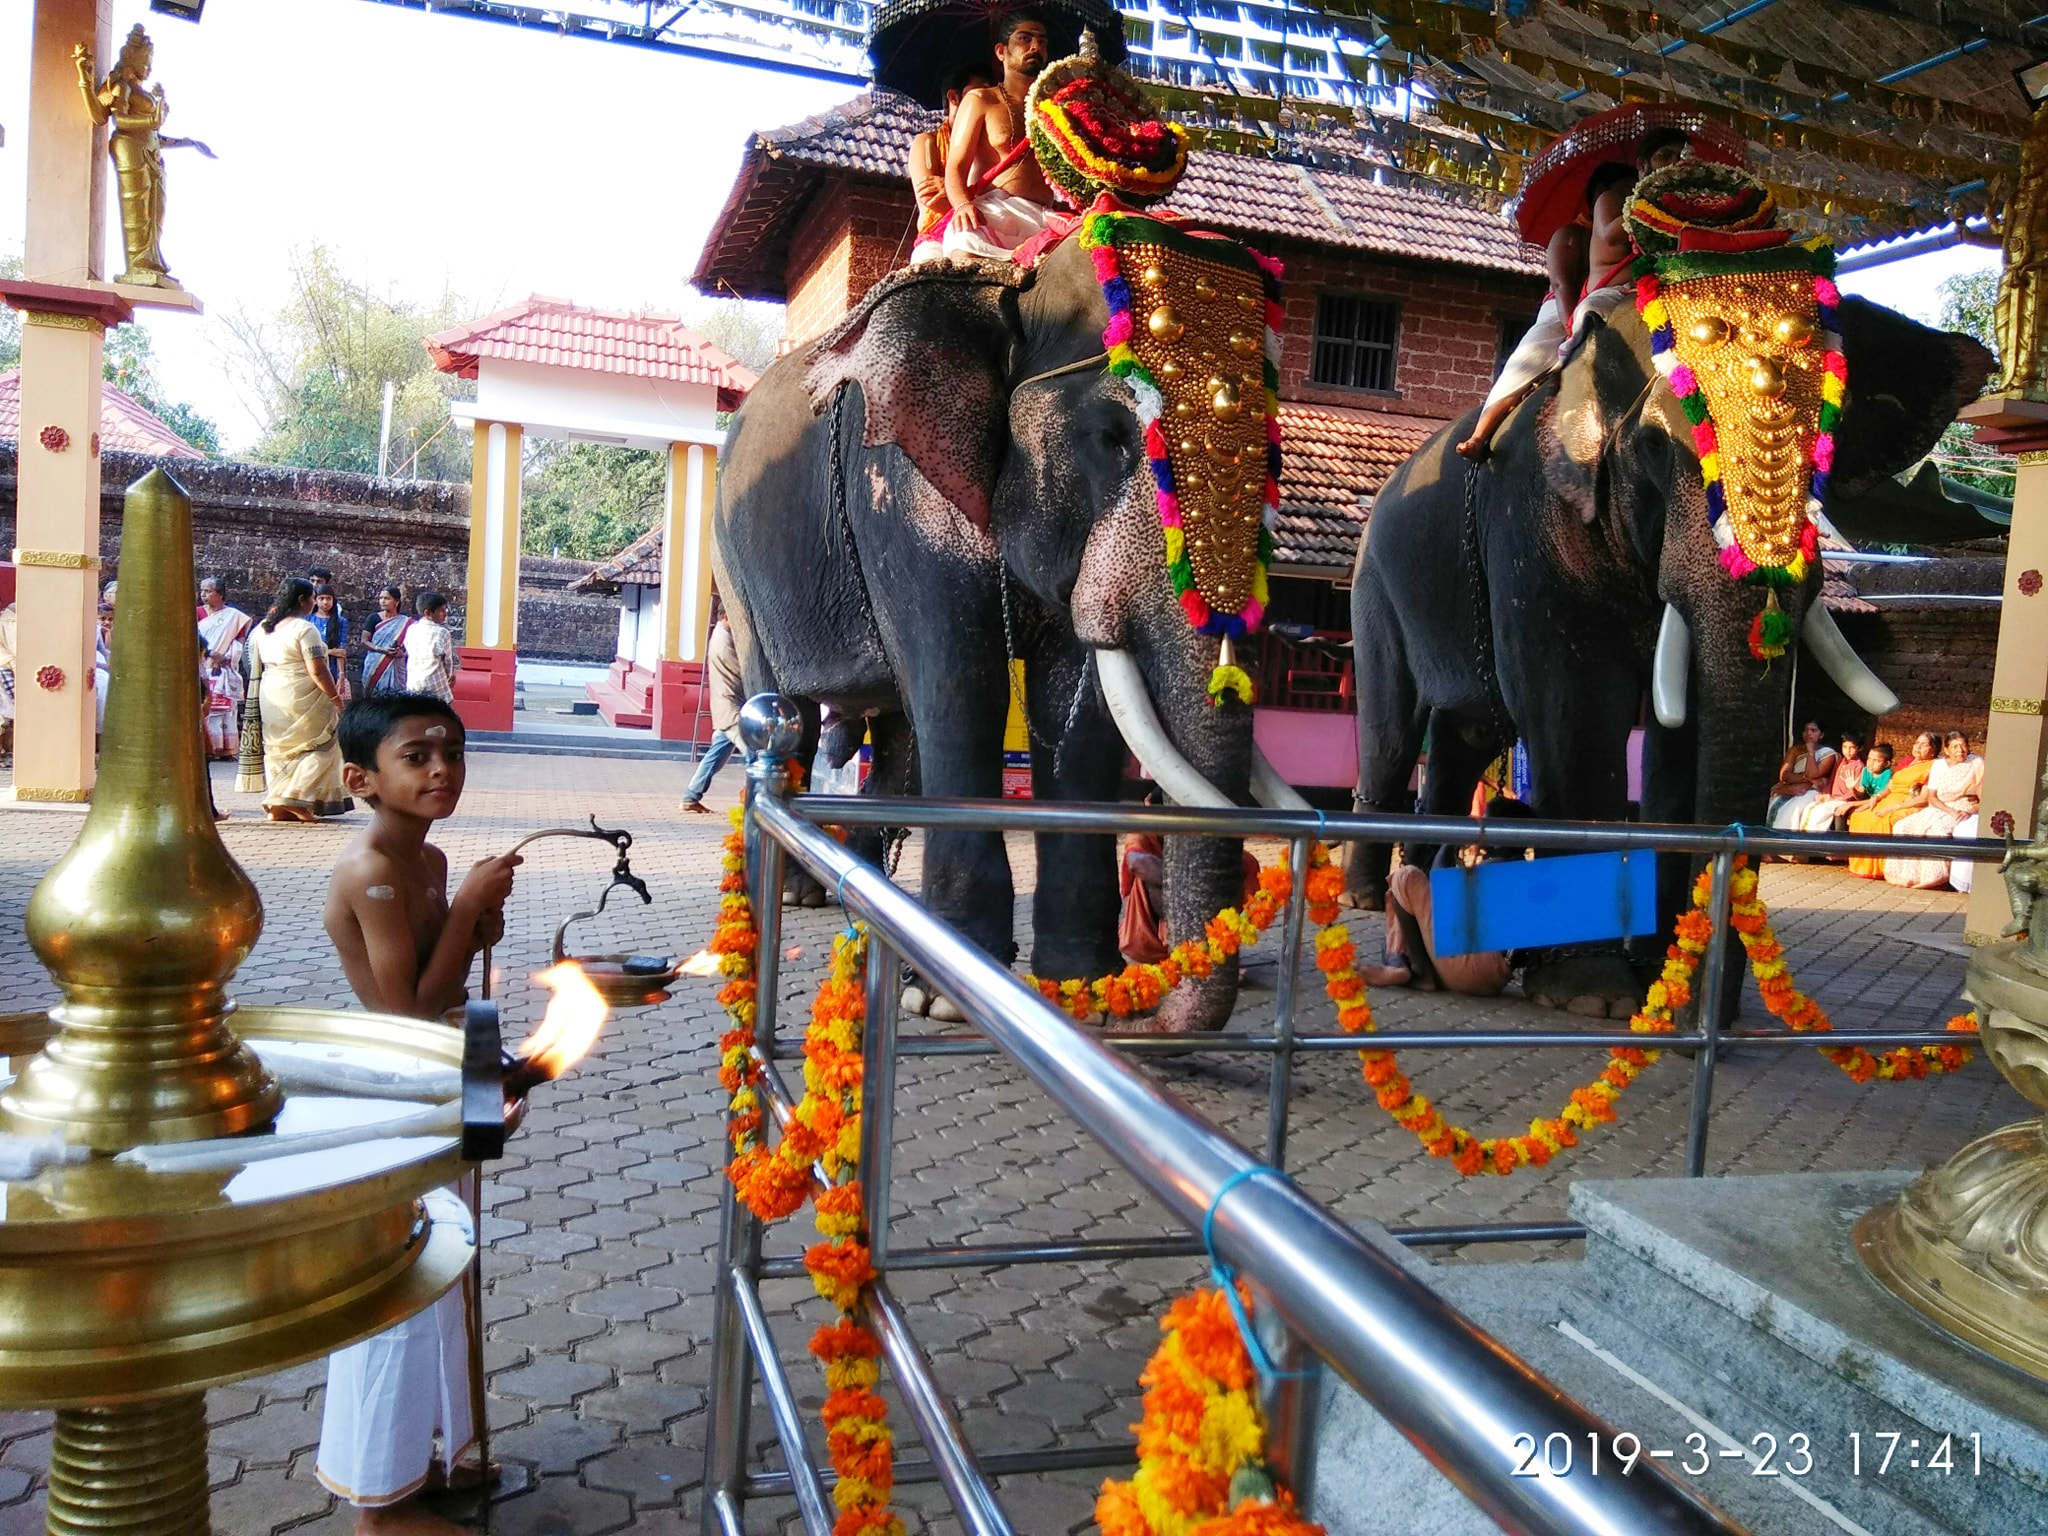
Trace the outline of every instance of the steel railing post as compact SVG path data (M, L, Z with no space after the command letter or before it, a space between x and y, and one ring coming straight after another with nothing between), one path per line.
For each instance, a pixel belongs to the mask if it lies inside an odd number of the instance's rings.
M1323 1364L1311 1348L1288 1328L1262 1288L1255 1287L1254 1325L1261 1345L1282 1375L1260 1381L1261 1410L1266 1420L1266 1461L1278 1478L1292 1492L1297 1512L1305 1519L1312 1518L1313 1487L1322 1398L1325 1386Z
M721 1177L717 1288L715 1292L702 1517L703 1536L718 1536L743 1514L749 1407L753 1387L752 1352L742 1312L732 1293L740 1285L757 1297L761 1258L761 1224L738 1199L730 1180ZM755 811L763 797L786 798L790 789L789 758L800 733L793 711L779 700L763 696L750 701L742 713L741 734L749 755L743 836L748 894L758 937L754 957L756 990L755 1051L765 1067L774 1057L781 924L780 891L783 862L781 846L761 828Z
M1292 880L1283 923L1281 965L1276 987L1275 1044L1269 1076L1269 1096L1265 1159L1270 1166L1285 1168L1295 1050L1296 1022L1300 993L1301 954L1306 925L1306 893L1312 844L1306 837L1295 839L1290 846Z
M1726 849L1714 856L1708 907L1710 931L1698 995L1699 1021L1703 1041L1695 1058L1686 1157L1686 1176L1695 1178L1703 1176L1716 1061L1721 1035L1727 952L1732 935L1728 925L1734 854Z
M859 1161L863 1214L872 1266L879 1275L888 1269L888 1231L895 1108L898 1008L898 957L878 933L870 932L865 975L865 1013Z

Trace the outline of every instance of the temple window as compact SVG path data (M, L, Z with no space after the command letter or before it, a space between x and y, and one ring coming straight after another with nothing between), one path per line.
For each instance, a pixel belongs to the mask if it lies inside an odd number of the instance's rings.
M1313 384L1391 392L1395 386L1395 363L1401 308L1398 302L1327 291L1318 298L1310 377Z

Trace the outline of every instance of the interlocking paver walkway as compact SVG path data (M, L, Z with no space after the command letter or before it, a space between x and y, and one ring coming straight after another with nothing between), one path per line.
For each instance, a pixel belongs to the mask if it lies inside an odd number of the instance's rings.
M682 1535L697 1532L721 1132L712 984L687 982L662 1006L621 1014L577 1073L536 1093L528 1123L487 1181L487 1310L494 1452L508 1464L508 1490L491 1523L500 1536ZM989 1451L1122 1442L1137 1414L1136 1380L1164 1305L1198 1277L1192 1261L1154 1261L898 1275L893 1282L978 1446ZM1091 1141L1002 1060L937 1058L902 1063L893 1242L1012 1242L1156 1235L1167 1230L1150 1203ZM1289 1170L1338 1213L1396 1224L1559 1219L1573 1178L1680 1172L1691 1079L1686 1063L1667 1058L1629 1091L1618 1121L1548 1167L1505 1179L1462 1180L1381 1114L1348 1052L1299 1061ZM635 831L634 861L656 897L572 930L572 949L688 954L710 935L722 820L675 814L687 767L654 762L477 754L463 812L441 838L456 869L542 825L580 824L588 813ZM1809 1051L1752 1048L1720 1064L1711 1172L1919 1166L2028 1111L1984 1062L1932 1082L1859 1087ZM1962 979L1961 898L1858 881L1838 870L1771 866L1763 887L1802 980L1843 1024L1937 1025L1954 1011ZM316 1363L212 1394L214 1523L227 1536L289 1531L341 1536L351 1521L312 1478L325 1366ZM349 828L270 826L219 778L225 840L263 890L267 927L234 989L244 1002L346 1006L350 998L317 917L327 870ZM1591 1051L1411 1055L1405 1065L1448 1115L1486 1131L1512 1130L1557 1107L1598 1065ZM517 1024L538 1017L530 976L545 963L554 924L598 892L609 864L596 845L551 840L529 849L498 960L498 992ZM18 917L35 882L77 832L78 811L0 809L0 1009L40 1007L56 995L26 947ZM1264 1072L1257 1060L1210 1055L1149 1065L1186 1102L1256 1147L1265 1128ZM40 1533L48 1416L0 1413L0 1536ZM1558 1029L1561 1019L1512 997L1490 1002L1396 992L1375 999L1390 1026ZM1005 1481L1004 1500L1024 1536L1087 1529L1095 1472ZM824 1392L802 1344L829 1310L796 1280L767 1285L773 1325L804 1407L814 1418ZM789 914L784 1017L799 1024L839 917L816 911ZM904 1486L898 1499L912 1530L957 1531L936 1489ZM1270 1020L1272 970L1255 971L1236 1029ZM771 1235L770 1252L793 1255L811 1233L801 1218ZM790 1529L789 1505L760 1501L749 1528ZM1304 1029L1332 1031L1330 1007L1317 996L1304 1008ZM1529 1248L1498 1246L1446 1258L1525 1257ZM1020 897L1030 886L1028 844L1016 842ZM1354 925L1367 954L1377 946L1377 919ZM711 803L729 805L738 773L727 772ZM902 1456L920 1455L899 1410ZM776 1462L757 1406L755 1442ZM1750 986L1745 1021L1764 1021ZM915 882L915 843L900 876Z

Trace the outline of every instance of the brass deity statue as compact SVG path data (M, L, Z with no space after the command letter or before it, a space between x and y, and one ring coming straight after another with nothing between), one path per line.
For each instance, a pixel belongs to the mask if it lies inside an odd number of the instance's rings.
M1996 340L2000 366L1994 392L2012 397L2048 402L2048 360L2043 357L2043 285L2048 282L2048 105L2036 109L2021 148L2021 162L2015 187L1987 234L1971 234L1963 217L1957 219L1968 244L2000 244L2003 256L1995 313Z
M198 140L164 137L159 133L168 109L162 85L144 90L153 59L153 45L139 23L124 42L112 71L95 85L92 51L82 43L72 49L81 89L95 126L112 122L109 147L118 180L126 269L116 281L127 285L181 288L169 273L160 246L165 207L165 174L162 150L190 146L213 159L212 151Z

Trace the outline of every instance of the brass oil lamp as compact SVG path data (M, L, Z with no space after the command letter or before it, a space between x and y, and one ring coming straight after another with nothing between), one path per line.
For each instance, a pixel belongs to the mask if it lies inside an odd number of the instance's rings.
M205 1388L319 1357L421 1311L457 1279L475 1251L467 1233L427 1220L418 1197L466 1172L459 1141L463 1033L432 1021L303 1009L235 1008L227 984L262 930L258 893L222 843L209 810L201 732L190 500L170 476L154 470L129 490L101 776L79 838L40 883L27 909L27 935L64 996L50 1015L0 1019L0 1046L20 1067L0 1098L0 1130L45 1143L6 1139L24 1176L0 1181L0 1408L55 1407L47 1529L56 1536L201 1536L208 1531Z

